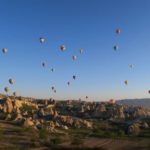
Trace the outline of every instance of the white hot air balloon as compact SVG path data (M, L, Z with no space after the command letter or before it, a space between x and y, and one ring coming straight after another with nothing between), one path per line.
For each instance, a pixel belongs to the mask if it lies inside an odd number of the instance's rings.
M72 58L74 60L78 59L77 58L77 56L73 55Z
M7 48L3 48L2 51L4 54L8 52L8 49Z
M40 39L40 43L44 43L45 42L45 38L44 37L40 37L39 41Z
M120 46L116 45L113 47L115 52L116 51L120 48L118 47Z
M65 51L66 50L66 46L65 45L61 45L60 48L61 51Z

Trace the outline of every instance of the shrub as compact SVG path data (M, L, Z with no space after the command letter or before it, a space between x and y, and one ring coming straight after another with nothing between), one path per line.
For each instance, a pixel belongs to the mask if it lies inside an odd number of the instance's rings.
M62 139L60 137L57 137L50 139L50 143L53 145L57 145L62 143Z
M48 133L46 129L44 128L40 130L39 131L39 138L42 139L47 139L48 137Z

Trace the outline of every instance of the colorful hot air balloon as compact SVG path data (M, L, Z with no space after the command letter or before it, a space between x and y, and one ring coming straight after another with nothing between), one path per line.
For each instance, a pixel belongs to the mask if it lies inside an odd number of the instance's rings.
M2 51L4 54L8 52L8 49L7 48L3 48Z
M40 37L39 41L40 39L40 43L44 43L45 42L45 38L41 37Z
M75 56L72 56L72 59L75 60L77 59L77 56L73 55Z
M60 48L61 51L65 51L66 49L65 45L61 45Z
M14 80L13 79L9 79L9 82L11 85L14 84Z
M119 49L119 47L120 46L116 45L113 47L115 51Z
M121 31L118 27L116 30L116 34L120 34Z
M126 80L124 81L125 85L128 85L128 80Z

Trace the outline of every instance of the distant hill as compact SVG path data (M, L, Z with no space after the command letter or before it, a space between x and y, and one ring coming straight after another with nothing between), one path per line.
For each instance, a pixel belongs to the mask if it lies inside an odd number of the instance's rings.
M146 98L142 99L128 99L118 100L117 103L119 104L123 104L137 106L143 106L149 108L150 108L150 99L149 98Z

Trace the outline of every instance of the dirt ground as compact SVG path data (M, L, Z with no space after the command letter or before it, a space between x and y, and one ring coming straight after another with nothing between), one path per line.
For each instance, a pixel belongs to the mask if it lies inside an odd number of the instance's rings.
M25 130L21 127L15 125L10 122L4 121L0 121L0 150L50 150L53 148L47 147L45 147L41 146L36 135L36 131ZM79 149L83 149L83 147L86 147L90 149L99 148L100 150L104 149L105 150L135 150L133 149L140 150L150 150L150 147L145 146L149 143L150 143L150 139L131 140L127 139L119 139L93 138L87 138L83 140L83 145L78 147L73 147L69 142L63 143L56 148L56 146L54 149L61 149L59 150L68 149L72 149L76 150Z

